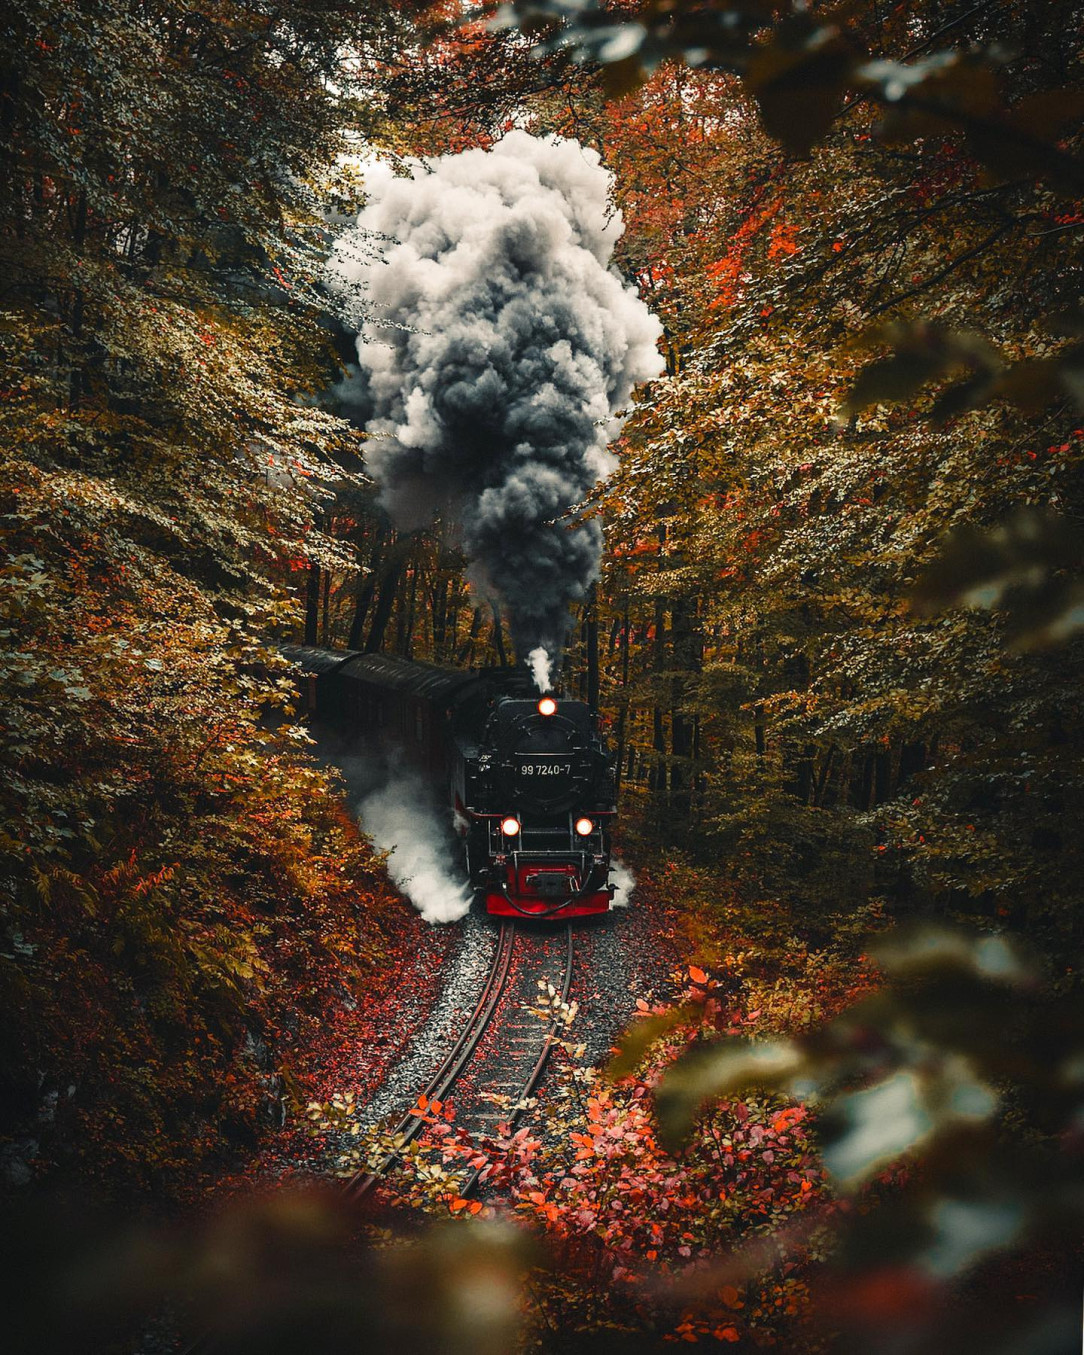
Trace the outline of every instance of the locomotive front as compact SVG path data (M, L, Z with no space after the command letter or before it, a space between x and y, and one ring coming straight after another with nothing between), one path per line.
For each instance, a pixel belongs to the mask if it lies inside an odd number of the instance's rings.
M487 911L502 916L565 917L605 913L610 908L610 826L615 811L613 765L598 732L595 718L587 704L546 695L539 699L500 698L491 712L477 747L464 752L463 821L471 883L484 892Z

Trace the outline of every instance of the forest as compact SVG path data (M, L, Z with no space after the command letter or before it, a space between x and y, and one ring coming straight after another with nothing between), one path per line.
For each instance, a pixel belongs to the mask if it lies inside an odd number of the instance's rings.
M18 1352L312 1351L653 1352L684 1344L814 1355L1060 1355L1079 1347L1084 1197L1084 1016L1080 981L1084 598L1084 4L1071 0L193 0L10 0L0 15L0 494L3 540L0 837L0 1174L5 1346ZM537 601L547 576L480 574L468 516L454 494L418 523L390 509L376 409L381 371L358 365L366 300L346 296L329 263L383 185L439 178L526 141L574 149L604 185L605 264L615 297L638 297L660 337L603 413L584 407L570 422L610 453L542 525L563 551L600 541L599 563L579 563L560 668L564 692L596 708L616 759L620 852L638 886L592 954L621 954L622 989L595 1048L589 973L568 1003L550 988L534 1013L557 1033L538 1106L482 1135L423 1095L409 1152L360 1113L440 994L460 932L422 920L396 888L395 859L307 723L288 646L381 654L463 670L524 660L515 594ZM352 1203L339 1180L390 1151L402 1160L373 1203ZM596 342L647 322L606 319Z

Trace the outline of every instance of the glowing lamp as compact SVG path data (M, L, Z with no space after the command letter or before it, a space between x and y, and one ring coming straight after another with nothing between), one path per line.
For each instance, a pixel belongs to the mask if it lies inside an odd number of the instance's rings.
M544 696L539 701L537 707L540 714L547 717L555 714L557 710L557 703L555 699L549 696Z
M511 838L520 832L520 823L515 817L510 816L503 819L501 823L501 830L504 835Z
M588 818L584 817L577 820L575 824L575 832L582 837L587 837L594 831L594 823Z

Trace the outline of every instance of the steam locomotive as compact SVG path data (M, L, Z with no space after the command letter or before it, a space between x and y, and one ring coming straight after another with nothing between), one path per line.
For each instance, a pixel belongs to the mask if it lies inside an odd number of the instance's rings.
M471 884L490 914L559 920L607 913L615 890L609 883L612 826L615 813L614 763L599 732L596 718L586 703L534 692L528 676L511 669L458 672L382 654L336 653L313 648L285 647L282 652L303 671L305 703L311 714L348 737L396 751L418 767L447 799Z

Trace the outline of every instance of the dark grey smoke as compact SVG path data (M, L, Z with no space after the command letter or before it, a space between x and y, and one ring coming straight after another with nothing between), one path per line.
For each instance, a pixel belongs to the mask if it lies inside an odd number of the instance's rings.
M373 406L367 373L357 363L351 363L346 366L343 378L320 394L318 404L359 428L365 428L373 415Z
M361 369L357 361L357 330L349 329L331 309L324 311L320 318L320 324L329 333L334 348L343 365L344 373L339 380L321 391L312 399L312 403L346 420L358 428L364 428L375 413L369 386L368 373Z
M597 578L602 538L598 522L559 521L615 464L607 448L635 384L659 374L663 365L656 346L662 328L636 295L608 266L623 223L609 205L610 176L595 153L570 140L539 139L517 130L488 151L474 150L419 163L408 180L384 172L367 178L370 199L354 230L339 238L330 278L359 327L358 360L372 406L367 462L393 518L405 529L422 525L439 509L459 523L474 585L502 602L520 658L540 647L559 658L568 624L568 609ZM371 250L374 234L385 241L382 251Z

